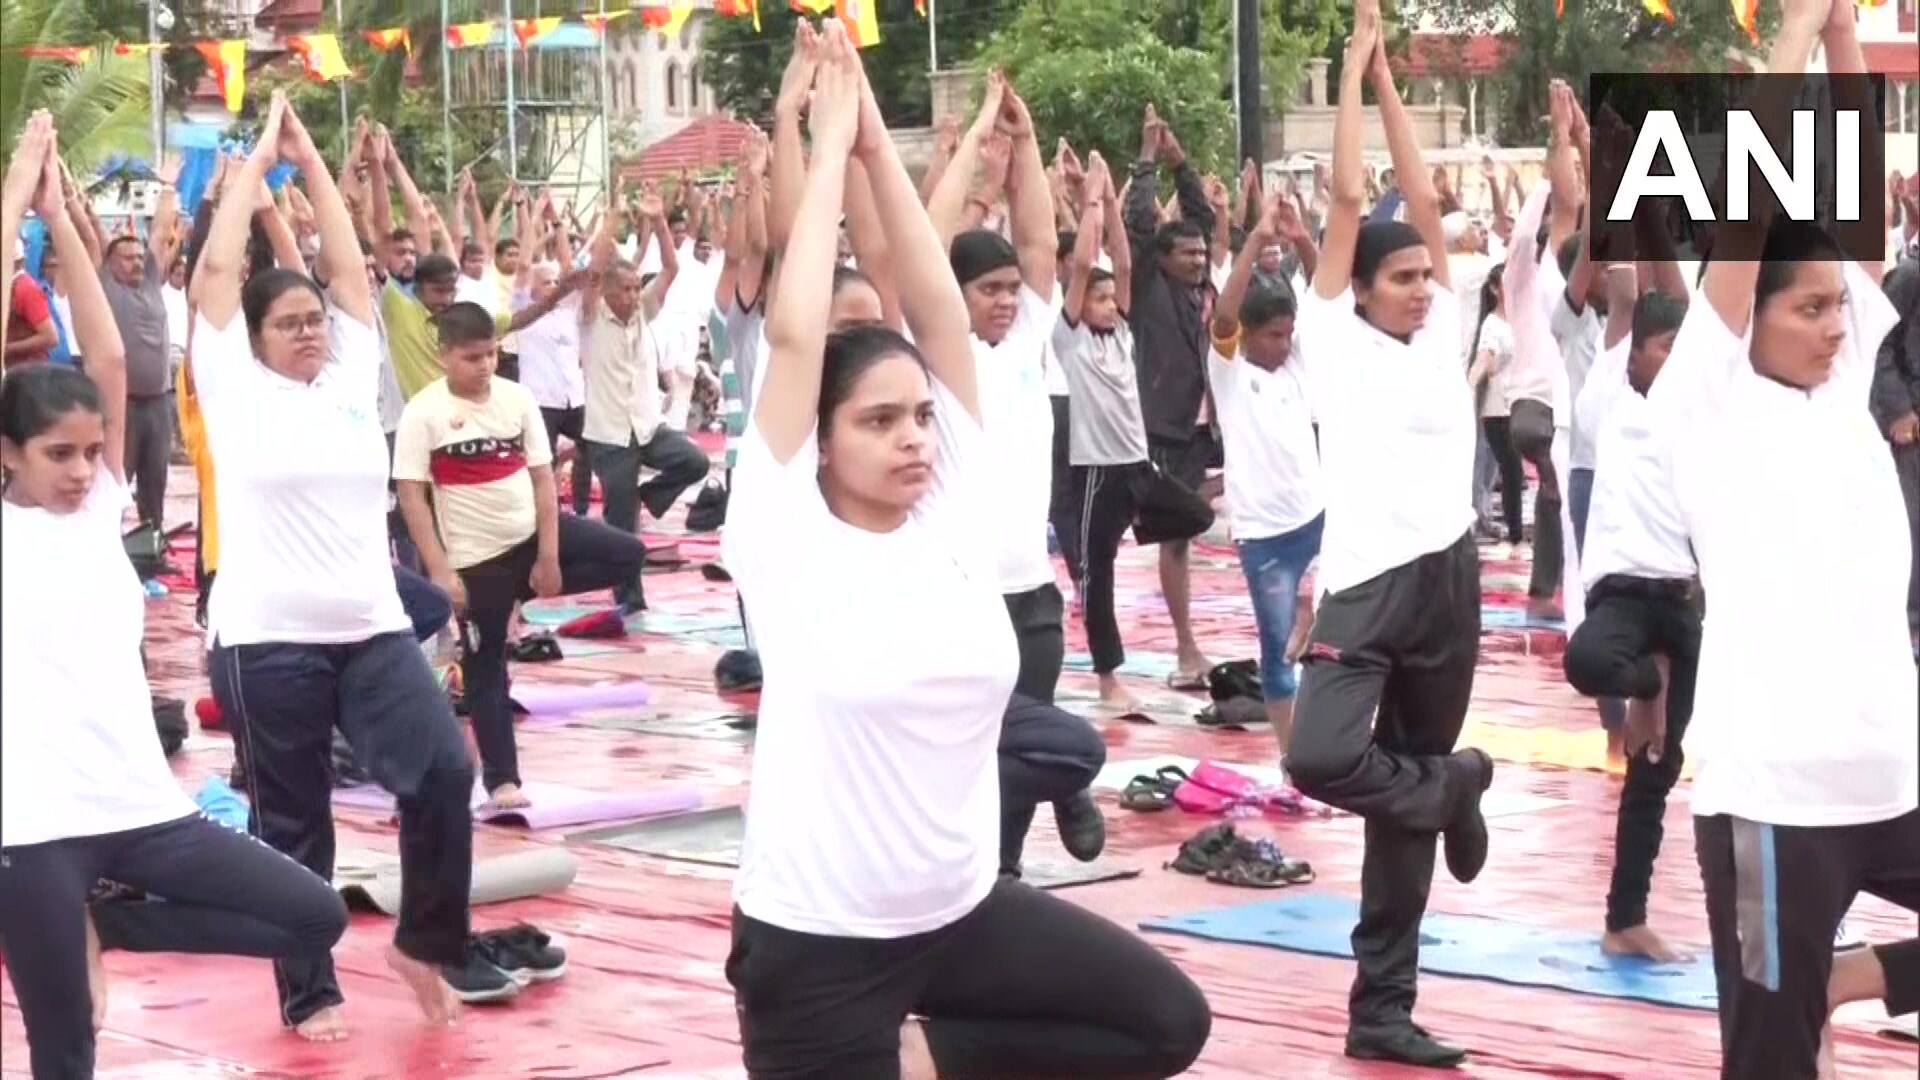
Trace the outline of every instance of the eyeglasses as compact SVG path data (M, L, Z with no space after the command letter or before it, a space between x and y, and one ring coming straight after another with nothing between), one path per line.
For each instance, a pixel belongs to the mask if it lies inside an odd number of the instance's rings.
M307 334L324 334L330 325L330 315L322 312L304 316L294 316L277 319L267 323L268 328L284 337L297 337Z

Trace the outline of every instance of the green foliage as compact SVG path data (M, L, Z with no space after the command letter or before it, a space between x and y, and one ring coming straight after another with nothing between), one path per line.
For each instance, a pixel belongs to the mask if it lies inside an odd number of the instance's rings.
M1641 0L1565 0L1565 15L1556 17L1554 0L1490 0L1478 5L1436 8L1430 30L1453 33L1491 33L1511 28L1514 50L1492 78L1502 110L1497 119L1502 141L1512 145L1545 142L1547 86L1554 77L1565 79L1584 97L1587 77L1595 72L1702 71L1727 70L1729 53L1751 49L1746 33L1733 24L1728 4L1672 3L1674 23L1646 12ZM1760 30L1763 40L1772 32L1779 14L1773 5L1762 5Z
M447 167L438 84L400 84L391 103L381 108L361 107L357 102L370 104L375 95L362 86L357 94L350 83L349 105L355 120L362 114L387 125L403 163L423 193L444 191ZM296 65L283 65L251 81L249 98L264 102L274 89L286 89L289 101L323 152L328 154L336 169L344 154L338 86L304 79ZM492 153L501 123L499 115L456 111L452 117L453 151L452 174L472 165L479 192L488 205L506 187L507 179Z
M23 55L18 48L33 44L101 46L106 42L92 13L80 0L0 0L0 160L9 159L16 138L33 111L49 109L60 134L61 155L78 176L115 153L150 156L146 60L114 55L110 49L98 48L88 63L81 65Z
M1137 155L1144 106L1150 102L1172 127L1195 166L1203 171L1230 171L1234 158L1234 122L1223 88L1220 58L1199 48L1170 44L1160 36L1155 19L1143 17L1162 6L1139 0L1030 0L1018 17L995 33L978 54L977 67L1004 70L1026 101L1047 154L1057 138L1066 137L1082 154L1097 149L1119 170Z
M803 16L792 11L785 0L761 0L761 32L746 18L714 18L705 25L702 38L703 71L720 105L742 117L768 123L779 85L792 51L795 23ZM928 21L915 14L913 0L875 0L882 40L861 53L880 108L891 125L902 128L930 124ZM934 11L941 68L951 67L968 58L996 28L1013 18L1019 0L936 0Z
M1351 22L1351 2L1339 0L1260 0L1261 67L1263 99L1269 118L1276 117L1295 101L1297 92L1304 79L1306 60L1327 55L1345 37ZM1171 44L1197 49L1218 58L1221 83L1230 100L1234 51L1234 0L1174 0L1162 3L1125 3L1127 19L1151 18L1160 36Z

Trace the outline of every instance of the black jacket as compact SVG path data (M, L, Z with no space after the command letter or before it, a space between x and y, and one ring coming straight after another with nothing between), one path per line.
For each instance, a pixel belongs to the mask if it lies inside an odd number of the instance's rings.
M1869 404L1871 413L1884 435L1896 420L1920 409L1920 260L1905 259L1885 278L1884 289L1902 319L1878 347Z

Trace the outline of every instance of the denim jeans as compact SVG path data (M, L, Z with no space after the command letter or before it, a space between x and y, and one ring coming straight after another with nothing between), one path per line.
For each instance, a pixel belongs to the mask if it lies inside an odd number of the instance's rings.
M1320 549L1325 521L1323 513L1301 527L1273 537L1237 541L1236 545L1252 603L1260 642L1260 668L1263 696L1266 701L1287 701L1295 696L1298 686L1294 665L1286 659L1286 648L1293 632L1301 579Z

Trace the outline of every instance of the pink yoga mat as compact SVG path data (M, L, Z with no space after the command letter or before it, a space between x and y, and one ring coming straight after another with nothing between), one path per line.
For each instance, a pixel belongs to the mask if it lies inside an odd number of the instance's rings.
M522 786L531 806L503 811L488 807L485 796L476 786L473 804L475 820L540 830L623 821L684 812L698 808L702 801L698 792L689 788L667 788L627 792L595 792L533 781ZM334 791L335 805L392 813L396 807L392 795L374 784Z
M644 682L629 682L586 685L544 684L522 684L514 687L511 696L528 714L537 715L574 712L602 708L624 708L645 705L650 699L649 689Z

